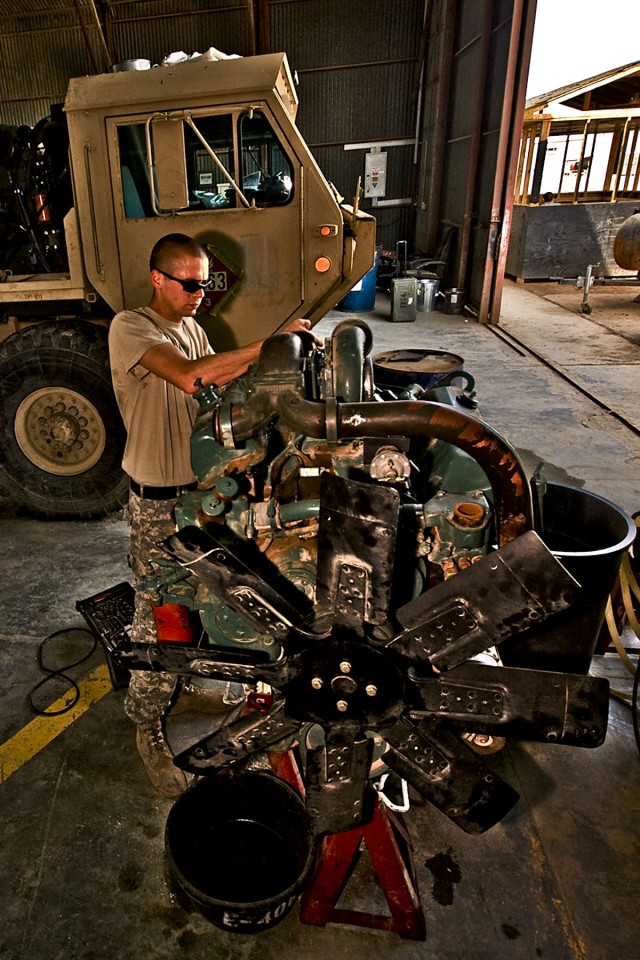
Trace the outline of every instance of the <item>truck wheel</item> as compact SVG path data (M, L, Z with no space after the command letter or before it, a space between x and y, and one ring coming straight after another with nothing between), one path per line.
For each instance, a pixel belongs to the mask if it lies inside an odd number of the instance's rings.
M40 321L12 335L0 345L0 486L12 502L38 516L87 518L103 515L123 504L127 496L127 481L121 467L125 433L111 385L106 329L83 321Z

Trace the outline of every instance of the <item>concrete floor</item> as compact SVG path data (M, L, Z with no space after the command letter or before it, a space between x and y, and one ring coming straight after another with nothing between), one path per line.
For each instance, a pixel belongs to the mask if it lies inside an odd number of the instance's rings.
M163 880L163 832L171 803L152 792L135 751L133 729L122 713L123 690L109 691L41 750L51 719L27 728L33 717L25 696L41 676L35 657L40 641L54 630L83 625L74 602L126 578L127 527L120 516L92 522L46 522L15 516L7 506L0 518L4 562L0 636L0 803L4 836L0 852L0 957L4 960L178 960L244 960L342 958L376 960L628 960L639 955L638 885L640 842L640 765L627 706L612 699L607 742L595 751L513 742L485 761L521 793L520 802L500 824L481 837L468 837L426 803L415 804L405 819L413 841L417 876L427 923L426 943L401 939L397 934L335 925L319 928L301 924L297 908L279 925L260 934L228 934L171 901ZM423 313L414 324L390 324L387 297L379 296L376 311L363 315L374 332L374 352L404 347L446 350L463 356L465 368L475 377L482 416L517 448L529 469L544 461L547 478L584 488L614 501L629 513L640 510L640 426L636 369L640 362L640 305L632 303L637 288L591 296L592 316L579 315L580 293L562 287L546 290L506 284L501 331L494 332L460 316ZM385 912L370 864L364 856L340 905L372 912ZM631 682L616 655L606 654L595 667L621 689ZM53 651L64 664L86 649L86 638L74 633ZM10 767L12 737L34 757ZM83 675L103 662L98 650L72 674ZM63 694L65 688L54 684L42 691L43 704ZM317 329L326 334L345 315L333 312Z

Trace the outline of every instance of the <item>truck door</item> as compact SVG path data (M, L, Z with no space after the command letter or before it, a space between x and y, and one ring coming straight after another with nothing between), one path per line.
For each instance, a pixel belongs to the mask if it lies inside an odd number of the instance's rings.
M299 315L303 297L302 246L302 164L285 140L266 104L233 108L168 112L108 121L111 149L115 223L125 306L138 307L149 301L148 258L154 243L165 234L176 232L191 235L209 249L213 284L203 304L201 319L216 349L225 349L267 336L289 318Z

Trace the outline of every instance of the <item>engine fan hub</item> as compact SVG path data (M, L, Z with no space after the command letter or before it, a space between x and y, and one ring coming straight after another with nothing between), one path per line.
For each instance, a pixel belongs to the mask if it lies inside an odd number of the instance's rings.
M298 654L296 675L287 686L287 712L293 716L320 724L349 721L357 723L359 727L375 726L398 717L404 705L404 681L400 670L388 655L359 641L346 639L331 639L319 645L313 645Z

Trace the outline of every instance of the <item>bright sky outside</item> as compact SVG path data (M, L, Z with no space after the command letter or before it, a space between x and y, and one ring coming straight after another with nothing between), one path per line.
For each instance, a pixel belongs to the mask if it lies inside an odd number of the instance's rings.
M640 0L538 0L528 85L527 97L545 93L558 87L588 78L610 69L640 60Z

